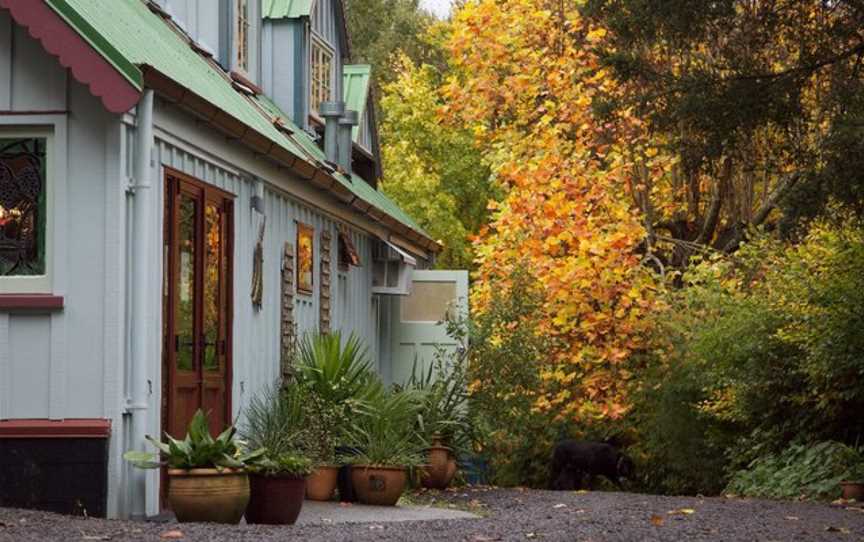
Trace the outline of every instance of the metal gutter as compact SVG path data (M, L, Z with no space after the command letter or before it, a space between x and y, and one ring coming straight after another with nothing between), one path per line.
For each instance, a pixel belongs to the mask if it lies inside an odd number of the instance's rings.
M157 357L150 355L149 304L150 293L149 270L151 235L156 228L153 223L152 201L151 160L153 145L153 115L154 91L146 88L137 107L133 173L133 237L132 282L132 317L130 338L132 343L130 366L131 399L127 407L132 416L130 450L144 450L147 430L148 390L148 363ZM146 516L146 481L143 470L132 468L130 474L131 516L137 520Z

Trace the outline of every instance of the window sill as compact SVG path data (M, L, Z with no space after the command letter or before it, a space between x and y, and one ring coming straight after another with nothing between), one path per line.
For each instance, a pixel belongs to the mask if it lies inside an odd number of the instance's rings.
M111 421L107 419L75 419L57 420L35 419L20 419L0 421L0 439L13 438L109 438L111 431Z
M19 310L41 310L58 311L64 309L64 297L50 294L0 294L0 311Z

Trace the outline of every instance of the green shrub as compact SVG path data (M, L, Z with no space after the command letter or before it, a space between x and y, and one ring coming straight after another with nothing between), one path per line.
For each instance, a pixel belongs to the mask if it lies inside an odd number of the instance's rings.
M796 444L777 454L770 454L754 460L747 468L734 473L725 492L745 496L788 499L797 498L824 499L832 499L840 496L840 481L855 478L860 475L864 466L864 458L861 453L850 447L834 441L825 441L810 445Z
M470 399L469 403L476 439L475 446L488 460L491 470L491 483L504 486L525 485L545 488L548 484L550 456L556 439L570 435L563 422L555 419L555 413L541 412L534 408L536 390L540 389L540 370L545 364L547 353L552 350L553 338L539 332L538 310L543 300L534 280L527 272L519 270L512 275L510 289L495 292L483 312L475 315L467 327L469 335L468 374Z
M720 492L726 484L726 447L731 439L732 428L707 416L698 409L698 405L706 399L704 371L693 364L681 363L666 368L652 370L644 376L642 389L635 394L631 421L638 429L637 442L627 450L635 462L640 489L654 493L675 494L715 494Z
M670 288L666 295L668 310L657 314L658 328L664 347L649 355L651 369L640 375L630 420L637 435L634 451L649 490L678 493L716 493L732 473L739 474L755 461L779 456L793 443L835 440L853 446L864 438L864 350L861 322L864 318L864 230L859 222L849 221L842 225L814 224L809 233L795 245L758 235L731 257L719 256L707 258L684 274L681 288Z

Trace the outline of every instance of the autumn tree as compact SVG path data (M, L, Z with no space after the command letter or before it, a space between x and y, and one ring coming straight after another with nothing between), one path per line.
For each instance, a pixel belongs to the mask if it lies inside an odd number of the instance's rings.
M536 362L540 386L519 391L530 396L535 410L587 425L598 419L617 419L628 410L627 389L648 331L645 317L655 302L653 278L642 264L646 232L633 200L634 172L642 169L647 177L661 176L670 166L668 157L653 148L641 122L626 110L613 110L598 122L599 99L617 95L618 85L593 50L606 32L582 19L577 1L541 0L481 1L467 2L455 15L448 44L452 69L446 85L447 102L442 115L470 127L505 194L500 204L492 202L493 220L477 241L479 267L472 295L473 307L482 314L492 296L510 289L510 277L523 267L541 290L543 301L538 308L542 324L538 332L553 337L557 345ZM475 389L485 383L480 374Z
M445 246L436 263L441 268L469 269L473 267L474 253L469 237L477 233L488 220L487 202L497 196L490 180L490 170L484 164L470 132L461 127L445 124L437 113L444 103L439 91L441 75L432 65L415 65L406 54L398 54L394 59L396 79L383 87L382 106L385 113L381 131L384 178L382 184L383 190L412 215L430 234Z

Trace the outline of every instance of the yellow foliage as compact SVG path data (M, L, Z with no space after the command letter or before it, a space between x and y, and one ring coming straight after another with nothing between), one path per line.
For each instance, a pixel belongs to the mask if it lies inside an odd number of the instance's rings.
M478 269L472 295L472 307L482 312L494 291L507 290L508 278L516 268L525 267L544 291L542 332L556 338L561 345L537 366L542 389L535 390L534 409L540 412L555 409L571 420L586 422L622 416L628 409L627 392L634 354L644 347L650 324L644 316L656 304L654 279L642 268L637 248L646 235L631 193L636 165L658 175L672 167L628 110L601 124L591 112L596 96L616 93L616 83L591 52L591 44L607 35L604 28L587 29L574 5L536 0L471 1L455 14L448 46L454 72L445 86L448 103L446 115L470 126L506 195L500 205L489 205L493 215L489 229L476 239ZM648 148L649 163L638 163L630 147Z

